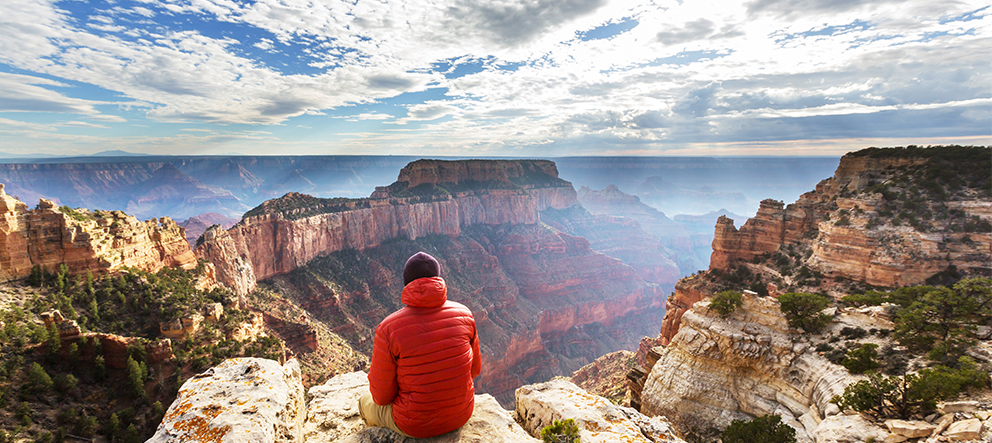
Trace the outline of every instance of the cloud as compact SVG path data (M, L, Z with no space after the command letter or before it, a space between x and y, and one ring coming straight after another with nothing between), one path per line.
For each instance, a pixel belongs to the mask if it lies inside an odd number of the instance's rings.
M450 24L456 24L457 28L469 31L474 29L483 30L490 43L502 46L512 46L531 41L544 32L553 27L590 13L605 5L606 0L535 0L523 2L480 0L461 0L448 7L445 13Z
M711 21L704 18L701 18L687 23L681 28L659 31L656 36L658 41L667 45L676 45L687 42L702 39L712 34L715 30L715 24Z
M70 86L58 81L25 75L5 73L0 72L0 112L45 112L79 114L88 116L106 121L120 122L125 120L118 116L102 114L94 107L98 105L117 104L112 102L101 102L72 98L46 88L47 87L58 87L65 88Z

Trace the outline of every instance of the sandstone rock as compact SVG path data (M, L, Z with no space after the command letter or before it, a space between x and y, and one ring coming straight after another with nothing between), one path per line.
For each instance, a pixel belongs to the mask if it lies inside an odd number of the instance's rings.
M823 419L812 433L816 443L862 443L870 437L875 437L877 441L883 439L887 432L870 421L859 415L834 415Z
M641 394L641 411L649 415L663 415L676 422L683 421L709 423L718 428L726 427L734 419L742 419L785 411L794 416L801 416L807 413L812 405L830 415L830 397L842 393L844 388L852 379L846 370L794 343L795 336L791 332L774 299L744 296L742 307L725 319L704 309L692 309L682 316L680 329L667 346L648 376ZM700 308L708 302L704 301L695 305Z
M951 425L954 421L954 414L946 414L939 418L936 424L936 427L931 434L931 437L935 437L939 435Z
M830 277L841 277L874 285L891 287L918 284L953 265L960 271L985 269L992 236L982 233L924 232L905 226L880 225L868 227L868 223L875 215L853 216L844 223L838 223L851 212L874 214L881 195L864 192L870 183L881 183L905 170L900 168L927 163L925 158L874 158L844 155L833 177L819 183L814 190L803 195L794 203L784 208L782 201L762 200L758 213L737 230L729 218L720 218L716 225L710 269L726 269L762 254L776 252L782 246L805 244L812 246L812 255L804 263ZM987 195L954 196L940 204L960 209L969 215L986 216L990 203ZM851 191L860 191L849 199L839 194ZM972 241L960 242L966 234Z
M916 420L886 420L885 425L891 433L900 435L909 438L925 437L930 435L936 427L935 425L924 421Z
M983 429L983 423L976 418L956 422L949 426L947 430L942 433L951 441L958 441L971 440L979 438Z
M367 428L361 418L358 409L358 400L368 387L367 373L355 372L333 377L324 384L311 388L308 392L307 419L305 427L305 440L310 443L338 442L345 443L399 443L408 440L392 431L381 428ZM437 437L416 440L428 443L456 443L485 442L502 443L539 441L526 433L512 418L509 411L503 410L491 395L477 395L473 417L460 429Z
M958 401L954 402L947 402L937 408L943 414L949 414L965 412L969 413L977 411L979 407L978 401Z
M580 430L581 441L587 443L624 441L629 442L684 442L674 435L670 424L657 417L649 418L630 408L626 408L615 405L603 398L589 394L569 381L561 379L555 379L545 383L524 386L516 390L516 413L525 428L533 435L539 435L542 428L553 424L554 420L573 419Z
M155 272L164 267L180 266L188 269L196 266L196 260L187 243L183 229L168 217L143 222L118 211L110 212L92 212L85 209L60 208L50 201L43 200L36 209L29 210L25 204L7 195L0 188L0 280L9 280L28 276L33 266L39 266L51 272L56 272L60 264L66 264L73 275L83 274L87 271L99 274L129 267Z
M292 271L318 256L350 248L362 250L396 238L415 239L426 235L439 234L456 238L464 227L477 224L535 224L540 220L539 211L548 207L565 208L576 204L575 193L569 182L559 179L553 161L470 161L450 162L425 160L411 163L401 171L397 184L402 189L424 185L446 184L453 192L397 197L390 194L391 187L377 191L374 198L342 201L317 199L293 193L267 202L247 213L240 223L227 231L213 229L204 233L204 242L196 248L196 256L216 264L218 280L240 295L250 292L257 281ZM483 182L496 183L491 187L472 188Z
M281 367L276 361L254 358L238 358L227 360L185 382L155 433L147 442L303 442L303 424L305 417L305 402L298 362L291 360Z

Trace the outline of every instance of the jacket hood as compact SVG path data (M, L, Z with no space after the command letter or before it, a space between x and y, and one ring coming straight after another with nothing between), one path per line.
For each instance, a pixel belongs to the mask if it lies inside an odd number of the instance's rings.
M405 286L401 295L401 302L406 305L412 307L421 307L430 308L442 306L447 301L446 292L446 285L444 281L441 277L427 277L414 280Z

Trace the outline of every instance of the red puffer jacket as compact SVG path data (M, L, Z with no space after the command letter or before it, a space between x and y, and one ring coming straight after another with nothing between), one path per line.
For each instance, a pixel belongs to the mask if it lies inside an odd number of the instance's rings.
M421 438L436 436L459 428L469 420L474 408L474 378L481 373L481 359L475 321L470 310L460 303L447 301L445 281L439 277L415 279L402 290L401 301L407 306L388 316L377 326L369 375L370 389L374 402L380 405L392 404L393 418L398 427L411 436Z

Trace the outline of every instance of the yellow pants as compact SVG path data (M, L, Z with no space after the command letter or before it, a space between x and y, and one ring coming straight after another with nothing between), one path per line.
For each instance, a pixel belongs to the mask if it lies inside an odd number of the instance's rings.
M359 400L359 407L361 416L367 426L374 426L387 428L392 430L405 437L411 437L398 428L393 419L392 412L392 404L383 406L375 403L370 392L366 390Z

